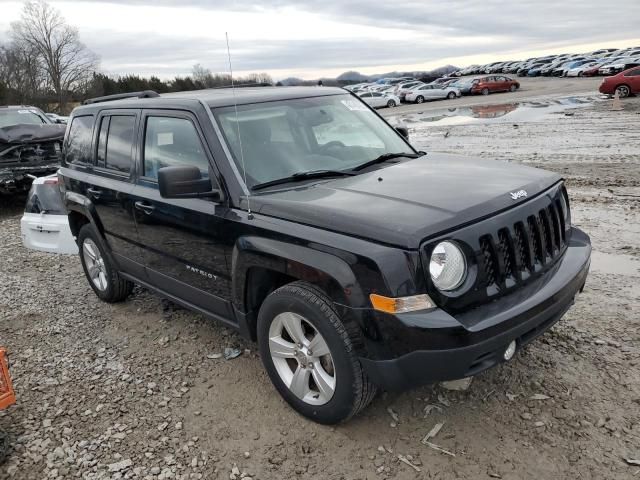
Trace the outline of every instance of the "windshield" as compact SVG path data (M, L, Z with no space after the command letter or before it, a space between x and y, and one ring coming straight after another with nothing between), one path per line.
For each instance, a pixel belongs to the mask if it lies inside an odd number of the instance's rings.
M243 163L246 170L246 184L250 187L304 172L324 170L349 170L382 155L392 153L415 153L402 138L368 107L350 95L336 95L245 105L239 105L236 112L234 107L212 109L220 126L238 169L244 178Z
M36 111L28 109L12 110L6 110L0 109L0 128L21 124L40 125L49 122L39 115Z

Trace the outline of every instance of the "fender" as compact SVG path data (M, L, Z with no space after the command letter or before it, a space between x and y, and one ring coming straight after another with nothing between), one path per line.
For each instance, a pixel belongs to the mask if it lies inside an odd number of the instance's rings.
M63 199L65 206L69 213L76 212L81 214L88 219L89 222L102 234L104 231L103 226L92 202L87 197L75 192L66 190L63 195ZM78 232L73 232L73 227L72 232L76 237ZM70 221L70 226L72 226Z
M333 300L337 303L345 302L346 306L355 307L366 307L366 298L349 263L342 258L327 252L301 245L287 243L263 237L251 236L245 236L238 239L233 249L231 269L232 273L232 297L234 306L245 313L246 285L247 274L250 268L255 267L265 268L289 275L296 278L316 283L334 282L341 290L340 294Z

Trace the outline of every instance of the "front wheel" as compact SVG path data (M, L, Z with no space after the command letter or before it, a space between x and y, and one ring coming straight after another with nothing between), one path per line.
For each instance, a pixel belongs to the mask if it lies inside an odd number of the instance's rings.
M376 387L369 381L358 360L353 342L357 335L355 325L348 327L340 319L331 300L319 289L305 282L295 282L284 286L271 293L261 306L258 317L258 343L263 364L273 384L285 400L300 414L321 424L335 424L349 419L369 404L376 392Z
M424 97L422 96L418 96L415 101L417 102L415 103L422 104L424 101Z
M489 94L489 90L488 88L484 88L481 90L481 94L486 96L487 95Z
M101 238L94 227L90 224L86 224L80 230L78 236L78 242L80 257L83 269L91 287L99 298L104 301L110 303L120 302L127 298L133 289L133 283L121 277L116 267L111 260L107 253Z
M387 102L387 107L392 108L396 106L396 102L392 99Z
M511 85L509 90L511 91L509 92L515 92L517 90L517 86L515 85Z
M452 99L456 98L456 96L455 92L449 92L447 96L448 99Z
M617 86L615 91L618 95L621 98L625 98L629 97L631 92L629 87L626 85L621 85Z

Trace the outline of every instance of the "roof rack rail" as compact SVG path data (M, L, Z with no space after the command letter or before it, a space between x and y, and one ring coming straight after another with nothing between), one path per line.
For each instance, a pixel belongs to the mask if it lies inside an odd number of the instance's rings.
M106 96L91 98L84 101L82 105L87 105L92 104L113 101L122 99L133 98L153 98L161 96L155 91L151 90L146 90L144 91L132 92L128 93L116 94Z

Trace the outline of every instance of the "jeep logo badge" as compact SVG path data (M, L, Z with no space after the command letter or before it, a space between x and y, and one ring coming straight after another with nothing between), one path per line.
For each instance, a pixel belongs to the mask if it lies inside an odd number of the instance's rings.
M513 200L517 200L521 198L526 198L527 196L527 192L523 189L520 190L515 192L510 192L510 195Z

